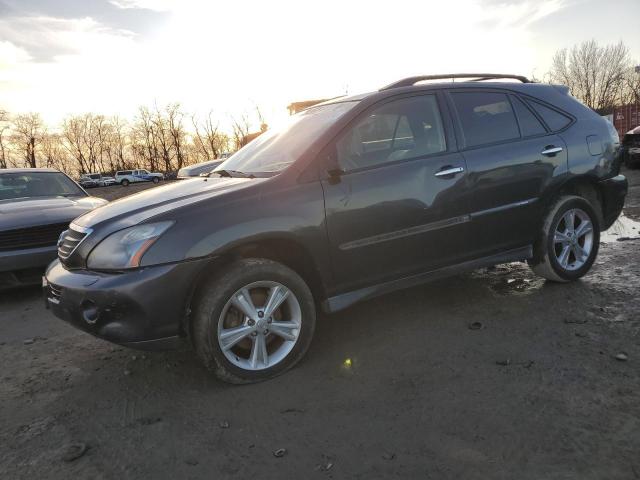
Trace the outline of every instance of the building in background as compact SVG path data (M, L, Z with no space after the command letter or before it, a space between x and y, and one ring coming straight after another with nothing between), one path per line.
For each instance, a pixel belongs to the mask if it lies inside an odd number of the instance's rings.
M309 100L296 102L292 102L287 108L291 116L299 112L317 104L324 102L331 99L317 99L315 100Z
M631 104L623 106L614 107L613 116L613 123L621 139L623 138L625 134L636 127L640 126L640 104Z
M238 146L237 145L238 149L243 147L256 138L266 131L267 131L268 127L267 123L262 123L260 131L256 132L250 133L242 137Z

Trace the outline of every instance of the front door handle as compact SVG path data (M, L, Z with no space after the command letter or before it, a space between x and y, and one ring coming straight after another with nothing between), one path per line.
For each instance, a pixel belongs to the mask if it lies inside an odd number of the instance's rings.
M559 153L563 151L563 147L556 147L552 145L550 145L545 147L545 148L541 153L542 155L549 156L554 156Z
M445 168L439 171L434 174L436 177L443 177L452 175L463 172L465 168L461 167L443 167Z

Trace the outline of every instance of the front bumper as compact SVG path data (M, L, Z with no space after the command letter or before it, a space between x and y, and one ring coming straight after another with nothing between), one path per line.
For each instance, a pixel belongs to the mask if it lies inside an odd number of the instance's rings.
M628 189L628 183L625 175L619 175L599 182L603 201L603 224L600 230L607 230L616 220L620 214L623 208Z
M0 252L0 289L16 287L26 285L39 283L41 276L45 269L57 256L57 246L51 246Z
M80 329L102 339L118 344L141 349L165 349L178 347L182 344L183 324L187 314L187 307L196 280L206 262L202 260L150 267L123 273L102 273L83 270L69 271L56 260L48 268L43 281L46 306L58 317Z

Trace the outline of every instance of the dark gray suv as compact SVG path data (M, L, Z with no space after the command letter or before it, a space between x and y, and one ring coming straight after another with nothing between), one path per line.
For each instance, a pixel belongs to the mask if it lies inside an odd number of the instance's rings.
M377 295L456 273L505 262L527 261L536 273L554 282L577 280L591 268L598 251L600 233L614 222L622 209L628 182L620 173L619 138L609 123L570 96L565 87L532 83L523 77L481 73L406 78L374 93L332 100L295 115L285 127L264 133L218 167L209 177L186 180L131 196L76 218L60 243L60 257L46 271L46 299L55 314L86 332L113 342L139 348L169 347L188 339L205 365L224 380L237 383L257 381L283 373L302 358L313 337L317 306L331 313ZM469 81L449 82L463 76Z

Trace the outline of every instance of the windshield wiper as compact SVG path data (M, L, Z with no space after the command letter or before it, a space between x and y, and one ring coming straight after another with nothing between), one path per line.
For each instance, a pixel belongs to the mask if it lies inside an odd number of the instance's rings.
M215 170L209 173L207 176L209 176L212 174L218 174L222 177L230 177L251 178L255 178L255 176L251 174L247 174L243 172L239 171L223 169L219 169L221 170Z

